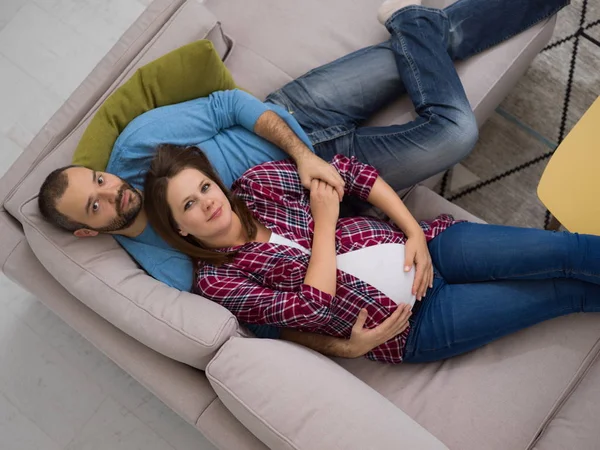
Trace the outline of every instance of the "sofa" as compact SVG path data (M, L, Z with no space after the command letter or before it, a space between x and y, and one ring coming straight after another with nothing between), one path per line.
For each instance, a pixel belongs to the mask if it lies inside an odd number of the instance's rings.
M199 39L210 39L239 85L260 98L308 70L361 47L387 39L386 32L375 20L380 0L207 0L154 0L38 134L0 182L0 268L12 280L38 297L45 305L208 438L217 448L235 450L284 449L320 450L415 449L597 449L600 445L600 361L600 316L592 314L563 317L524 330L465 355L438 363L390 366L362 359L331 359L289 342L253 338L227 310L201 297L176 290L148 277L109 235L80 240L45 223L37 208L37 193L43 179L53 169L69 163L79 139L101 103L139 67L180 46ZM504 43L456 66L480 126L484 123L552 35L555 17ZM403 193L405 202L418 219L429 219L444 211L462 219L479 220L432 192L432 179ZM373 124L402 123L414 113L407 99L400 99L371 120ZM426 5L442 7L445 1L425 1Z

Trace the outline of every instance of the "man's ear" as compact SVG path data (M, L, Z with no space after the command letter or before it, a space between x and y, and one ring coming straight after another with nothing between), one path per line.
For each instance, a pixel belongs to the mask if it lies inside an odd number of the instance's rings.
M96 231L83 228L81 229L76 230L73 234L77 237L93 237L98 235L99 233Z

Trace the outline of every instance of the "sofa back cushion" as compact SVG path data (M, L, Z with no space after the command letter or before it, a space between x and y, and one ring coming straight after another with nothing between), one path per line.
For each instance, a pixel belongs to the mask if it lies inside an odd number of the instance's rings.
M6 209L22 223L28 241L36 256L48 271L72 294L104 318L125 332L151 348L174 359L202 369L213 354L230 336L238 334L238 323L229 311L199 296L171 288L147 275L111 237L106 235L87 239L78 239L46 222L40 215L37 205L37 194L44 179L52 170L71 163L75 149L92 117L101 105L97 103L88 117L66 133L66 137L40 161L14 191L5 204ZM230 41L223 35L216 18L198 1L188 1L183 4L135 57L125 71L108 74L117 80L111 87L105 98L132 77L140 67L183 45L202 39L210 39L221 55L225 54ZM85 82L102 84L106 79L99 79L93 71ZM122 40L116 46L133 45L130 40ZM114 60L115 56L110 53L105 57ZM80 101L73 97L70 102ZM51 120L48 126L55 127Z
M81 165L99 171L105 170L114 144L119 135L134 118L154 108L178 103L206 96L215 91L234 89L236 85L211 41L204 39L183 46L138 69L128 80L106 99L84 132L73 157L73 164Z

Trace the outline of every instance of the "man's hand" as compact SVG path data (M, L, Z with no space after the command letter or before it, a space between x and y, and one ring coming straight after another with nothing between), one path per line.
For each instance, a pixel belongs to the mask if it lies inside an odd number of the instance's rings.
M362 356L401 333L407 328L409 324L408 320L412 313L410 305L400 304L397 308L386 320L376 327L371 329L363 328L367 317L367 309L362 309L352 329L351 336L348 342L348 357L355 358Z
M363 328L367 318L367 310L361 310L354 325L349 339L342 338L285 328L281 330L281 338L289 341L298 343L325 355L346 358L357 358L362 356L406 330L409 324L408 320L412 313L410 306L402 304L382 323L373 329Z
M424 234L421 232L412 236L408 237L405 246L405 265L404 269L407 273L412 268L413 264L416 265L416 271L412 289L412 294L416 296L416 299L420 301L425 294L428 287L433 287L433 270L432 261Z
M254 132L280 148L294 159L296 163L302 184L306 189L310 189L310 184L313 179L321 180L335 188L341 203L344 193L344 181L337 171L329 164L314 154L307 146L294 132L282 118L272 111L265 111L257 120L254 127Z
M320 180L328 184L334 188L338 195L340 203L342 201L344 193L344 181L335 168L307 149L299 155L294 158L297 165L300 178L302 184L305 188L310 190L312 180Z
M340 202L339 202L337 193L332 186L325 182L317 179L313 179L310 184L310 206L315 225L320 225L331 226L335 233L336 224L339 217Z

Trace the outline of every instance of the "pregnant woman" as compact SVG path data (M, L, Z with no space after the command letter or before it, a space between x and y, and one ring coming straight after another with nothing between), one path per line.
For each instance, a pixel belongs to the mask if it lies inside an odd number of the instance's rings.
M314 179L309 192L303 188L295 166L291 160L271 162L254 167L237 180L229 193L202 152L197 148L159 148L146 178L146 208L150 222L168 243L198 261L195 283L196 292L228 308L241 322L274 325L347 338L362 308L367 310L366 327L374 328L400 307L408 314L413 300L412 280L395 261L403 261L404 247L412 244L428 262L423 284L417 287L418 301L412 309L411 327L366 354L370 359L392 363L435 361L470 351L497 338L542 321L568 313L600 311L600 237L454 221L450 216L441 216L431 222L417 223L393 190L378 175L375 168L338 154L331 163L344 179L346 195L356 196L381 209L392 222L369 217L339 218L339 197L332 187Z

